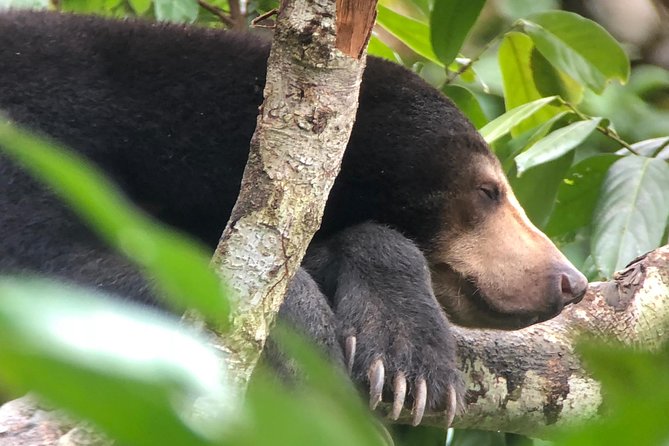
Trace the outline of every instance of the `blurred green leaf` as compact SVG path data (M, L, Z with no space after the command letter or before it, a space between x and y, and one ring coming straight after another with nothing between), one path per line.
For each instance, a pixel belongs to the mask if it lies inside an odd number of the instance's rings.
M498 58L503 80L504 98L506 109L510 110L521 105L537 100L543 97L537 89L531 68L531 57L534 46L531 39L522 33L512 32L505 35L499 49ZM541 108L523 122L511 129L513 136L517 136L529 129L533 128L550 119L557 112L547 105Z
M602 183L607 172L611 165L621 157L610 153L587 158L571 167L567 175L559 186L555 209L550 218L545 228L545 232L552 237L569 233L589 225L599 196Z
M447 66L454 60L463 44L467 35L474 24L480 13L486 0L435 0L430 17L430 38L433 50L443 65Z
M577 14L564 11L549 11L536 14L520 21L523 29L532 39L538 50L557 68L564 71L571 77L599 93L603 91L608 81L617 79L624 83L628 79L630 71L629 61L625 53L616 40L602 27L596 23Z
M195 308L218 326L227 323L229 304L220 280L209 267L210 256L205 248L174 231L155 223L131 204L122 194L100 171L77 155L63 148L30 135L0 120L0 147L40 179L47 183L54 191L76 211L107 241L149 272L155 278L171 304L182 309Z
M380 431L368 409L362 402L350 380L340 368L332 366L315 346L284 326L279 325L273 333L273 342L277 342L286 357L295 358L293 365L298 364L299 384L286 389L277 385L276 379L261 379L253 382L247 397L247 403L253 414L256 424L249 424L248 429L243 432L245 439L244 444L253 445L330 445L334 446L347 445L384 445ZM300 420L299 430L295 428L295 419Z
M453 437L449 446L506 446L506 442L504 433L487 431L473 430L458 430L460 429L454 431Z
M517 169L517 175L520 176L527 170L536 166L558 158L572 150L584 141L597 127L602 118L596 118L585 121L579 121L554 131L544 138L538 141L522 153L515 158Z
M34 390L54 403L92 421L118 440L130 445L163 445L170 444L209 445L233 420L232 413L223 413L231 404L227 399L231 393L222 385L227 381L222 373L221 358L201 340L187 333L177 320L135 305L125 304L99 293L43 280L1 278L0 283L0 361L0 377L17 392ZM213 411L201 417L193 417L192 404L204 397Z
M63 11L67 12L90 13L98 13L104 10L105 0L62 0L60 7Z
M629 141L638 141L650 138L667 136L669 125L669 106L665 106L661 103L655 103L652 99L657 96L669 91L669 72L658 67L636 66L627 85L612 85L599 96L586 91L582 110L591 115L605 116L611 120L621 137Z
M598 446L621 445L650 446L665 445L669 443L669 426L666 422L666 409L669 405L669 376L666 372L669 367L669 356L666 345L653 353L615 345L603 345L602 343L582 342L578 349L580 356L586 359L586 367L591 370L595 378L602 383L603 393L606 397L606 415L577 428L573 428L556 438L556 445L583 446Z
M379 5L377 15L377 24L393 35L418 54L435 63L442 67L443 65L434 53L430 41L430 29L426 24L400 14L386 7Z
M398 56L392 48L387 45L375 35L372 35L369 42L367 50L368 50L368 54L388 60L394 62L401 62Z
M4 0L0 2L0 9L47 9L50 5L50 0Z
M592 253L596 266L605 277L611 277L614 272L620 269L636 257L659 246L669 218L669 165L663 160L630 155L622 158L613 164L605 177L600 197L593 215Z
M499 13L510 21L514 21L520 18L526 17L531 14L548 10L560 9L560 4L559 0L501 0L495 3L495 7L499 10Z
M409 0L410 3L414 5L417 9L421 11L422 15L427 18L428 16L429 18L430 10L432 7L432 0Z
M479 131L489 145L499 138L510 132L512 128L523 122L556 99L553 95L552 97L542 98L520 106L508 111L494 120L490 122Z
M141 15L145 13L150 9L152 2L152 0L128 0L129 3L133 10L139 15Z
M160 21L165 21L179 23L192 23L197 19L199 11L199 6L196 0L154 0L154 10L156 19Z
M446 94L467 117L475 126L478 129L484 126L488 121L475 95L467 88L457 85L444 85L442 88L442 92Z

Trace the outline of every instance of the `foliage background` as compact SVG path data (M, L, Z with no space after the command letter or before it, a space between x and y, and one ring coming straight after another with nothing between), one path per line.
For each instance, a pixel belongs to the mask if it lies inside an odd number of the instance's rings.
M609 278L634 257L667 242L669 213L669 74L643 47L649 42L631 39L620 44L598 23L563 10L556 0L433 0L385 0L380 2L378 24L368 52L406 65L449 96L470 118L495 150L529 216L591 280ZM378 430L355 398L333 398L342 380L324 367L304 345L296 348L315 382L294 396L272 384L258 383L259 392L252 392L245 423L236 424L237 415L220 410L208 416L194 415L191 406L207 399L213 408L226 399L222 376L202 374L203 367L187 367L219 360L196 334L186 334L177 322L91 296L89 291L68 288L52 283L7 279L1 282L0 332L7 341L0 349L0 375L12 393L35 388L48 398L93 421L126 444L373 444L383 442ZM102 235L140 263L148 246L163 250L155 263L142 265L156 276L177 308L194 307L218 320L227 307L212 306L211 296L224 294L206 270L207 257L202 249L135 214L131 206L99 182L99 176L77 161L53 160L65 153L5 124L0 130L0 144L16 156L29 152L35 156L22 160L97 226ZM614 442L626 435L644 439L641 444L658 444L669 437L661 422L651 423L666 409L669 396L643 383L663 383L668 354L644 355L595 347L587 352L611 396L612 419L579 432L573 432L557 442L567 444L601 444ZM178 22L197 22L203 26L242 28L277 5L274 1L172 0L0 0L0 7L29 7ZM401 429L395 434L399 444L530 444L533 440L498 433L458 432L446 439L443 431ZM129 338L118 337L118 323L148 335L143 351ZM136 244L120 244L118 232L134 228ZM564 1L567 8L597 17L584 3ZM668 14L661 3L634 1L651 5L660 18ZM82 343L88 336L92 319L95 323L96 342ZM645 410L625 411L624 401L635 401ZM630 382L610 370L623 366ZM105 321L94 318L101 312L115 316ZM96 389L96 397L75 390ZM64 318L72 329L62 331ZM193 283L208 283L207 287L193 287ZM197 296L187 290L205 290Z

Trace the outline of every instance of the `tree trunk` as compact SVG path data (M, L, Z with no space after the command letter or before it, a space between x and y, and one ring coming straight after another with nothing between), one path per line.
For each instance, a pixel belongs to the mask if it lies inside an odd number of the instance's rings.
M234 311L231 330L219 339L218 346L226 355L226 367L234 382L233 387L243 392L262 350L274 318L281 304L289 281L297 270L308 245L320 224L327 197L338 172L355 118L360 85L366 57L365 49L374 23L376 0L284 0L281 5L269 59L264 101L253 137L239 197L211 262L234 292Z

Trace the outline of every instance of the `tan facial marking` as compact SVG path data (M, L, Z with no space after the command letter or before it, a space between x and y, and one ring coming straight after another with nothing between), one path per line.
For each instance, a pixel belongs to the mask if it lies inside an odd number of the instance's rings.
M453 321L466 325L506 328L516 328L549 318L560 312L563 305L579 298L586 285L585 279L553 244L529 219L516 198L497 161L491 157L479 155L473 181L468 189L463 189L447 217L456 223L441 235L437 249L429 257L433 271L433 284L436 293ZM487 199L489 193L482 193L481 185L486 190L494 189L500 192L496 200Z

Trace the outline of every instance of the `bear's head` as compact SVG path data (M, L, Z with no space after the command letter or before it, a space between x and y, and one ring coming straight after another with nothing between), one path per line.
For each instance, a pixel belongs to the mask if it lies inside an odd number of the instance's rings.
M442 226L432 240L427 255L430 264L435 294L453 322L467 326L509 329L519 328L549 319L560 313L565 305L580 301L587 289L587 280L528 218L515 196L496 157L486 149L462 153L465 168L454 176L448 199L444 201ZM480 149L486 148L485 143L480 139ZM468 138L479 139L477 134Z
M347 175L336 184L330 197L338 214L349 213L341 220L370 219L386 223L400 230L418 244L429 262L435 294L453 322L466 326L508 329L516 329L549 319L559 314L565 305L579 301L585 293L587 280L528 218L518 202L496 157L474 127L444 95L404 68L371 57L365 73L357 119L342 166Z

